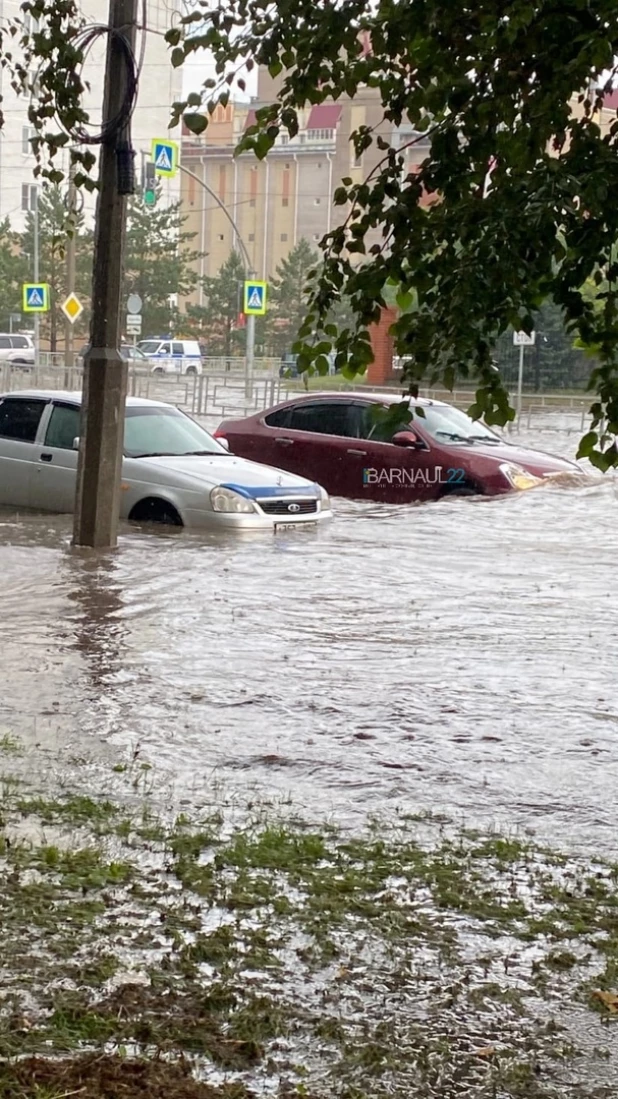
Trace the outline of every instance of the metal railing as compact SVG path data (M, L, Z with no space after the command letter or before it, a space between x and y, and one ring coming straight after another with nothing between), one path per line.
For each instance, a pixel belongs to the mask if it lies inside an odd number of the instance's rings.
M289 379L279 377L278 366L274 373L272 360L265 360L263 369L254 373L250 389L247 394L243 360L238 360L233 368L220 370L219 360L207 360L207 368L200 374L156 374L130 366L128 373L128 394L137 397L164 401L177 405L196 416L246 416L284 401L305 394L305 390L289 383ZM69 369L62 363L53 361L40 364L38 368L19 367L7 362L0 362L0 392L30 389L80 391L82 384L83 368L80 363ZM584 431L591 401L587 398L572 395L523 393L520 426L528 426L552 413L568 413L572 423L570 430ZM436 389L419 389L420 396L442 400L466 410L475 398L471 390L457 390L452 393ZM349 393L367 393L369 387L347 383L342 380L341 389ZM398 389L391 387L370 387L370 392L397 395ZM508 425L508 431L519 429L516 423Z

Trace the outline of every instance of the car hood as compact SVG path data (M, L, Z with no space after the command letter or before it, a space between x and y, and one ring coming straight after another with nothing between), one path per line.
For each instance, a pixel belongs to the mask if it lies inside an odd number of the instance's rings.
M222 484L247 488L280 488L282 492L304 488L315 488L314 483L302 477L269 466L231 455L205 455L165 456L136 459L132 459L154 470L166 469L184 477L195 479L212 486Z
M504 442L496 445L477 442L469 446L453 447L453 452L458 451L465 452L467 457L472 458L477 456L493 460L498 464L503 464L507 462L518 465L535 474L541 476L546 473L571 472L583 472L578 464L568 459L544 452Z

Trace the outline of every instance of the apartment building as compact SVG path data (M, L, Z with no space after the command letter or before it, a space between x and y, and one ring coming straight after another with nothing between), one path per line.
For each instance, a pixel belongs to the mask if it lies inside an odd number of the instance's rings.
M300 131L294 139L282 133L265 161L258 161L251 153L234 158L234 150L246 129L254 123L256 109L277 100L278 84L264 71L259 72L258 95L251 103L230 103L226 108L218 107L204 135L197 138L185 131L182 141L182 165L190 174L183 174L181 186L187 231L195 233L194 246L203 254L198 267L201 276L214 276L234 248L242 252L239 237L248 254L250 265L257 277L271 279L280 263L301 238L316 246L323 236L344 219L348 209L333 204L333 194L346 176L359 183L369 174L383 154L374 145L358 158L349 136L364 124L395 145L405 145L413 135L411 127L398 129L384 121L378 90L365 88L353 100L347 98L310 107L300 112ZM427 154L423 138L405 153L410 170ZM203 294L199 288L189 300L199 305Z
M137 102L132 123L133 144L137 152L136 167L141 172L142 158L150 155L152 138L168 136L171 103L180 97L182 90L181 70L172 68L164 35L183 8L182 0L147 0L148 27ZM0 93L4 122L0 135L0 220L8 217L15 231L23 231L25 221L22 200L27 190L35 181L33 174L35 163L29 140L32 134L27 118L28 98L17 95L11 86L8 73L0 67ZM103 96L106 42L103 36L91 50L84 68L84 75L91 87L84 97L84 105L89 114L93 129L100 125ZM108 0L80 0L80 7L88 24L106 24L108 20ZM0 25L20 14L20 0L0 0ZM170 202L178 199L180 192L179 179L163 183L163 200ZM88 218L93 218L96 198L84 192L84 212ZM66 170L68 157L60 155L56 160ZM141 52L141 36L138 40L138 57Z

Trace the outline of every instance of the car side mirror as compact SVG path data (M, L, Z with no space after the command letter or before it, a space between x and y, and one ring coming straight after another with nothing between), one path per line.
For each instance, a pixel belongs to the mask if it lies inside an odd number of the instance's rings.
M80 437L76 437L73 439L72 448L75 450L79 450L80 442Z
M395 446L405 447L415 449L424 449L424 443L417 434L409 430L403 430L394 434L391 441Z

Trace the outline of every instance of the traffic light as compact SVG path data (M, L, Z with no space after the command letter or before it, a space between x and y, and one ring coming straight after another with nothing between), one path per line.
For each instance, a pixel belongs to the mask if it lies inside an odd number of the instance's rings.
M157 197L156 190L156 181L155 164L151 161L146 161L144 167L143 190L143 200L145 205L151 207L155 205Z

